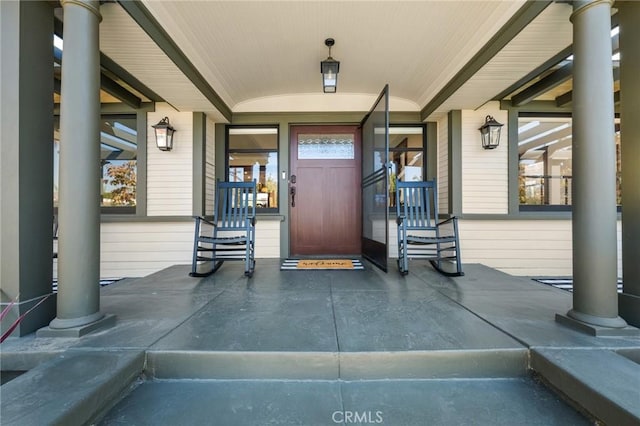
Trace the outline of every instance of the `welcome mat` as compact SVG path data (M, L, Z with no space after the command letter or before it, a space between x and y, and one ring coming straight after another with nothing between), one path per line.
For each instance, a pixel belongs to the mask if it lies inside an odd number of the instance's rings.
M281 265L281 270L362 270L365 268L359 259L285 259Z
M570 278L534 278L535 281L555 287L566 291L573 292L573 280ZM618 279L617 286L617 292L622 293L623 284L621 279Z

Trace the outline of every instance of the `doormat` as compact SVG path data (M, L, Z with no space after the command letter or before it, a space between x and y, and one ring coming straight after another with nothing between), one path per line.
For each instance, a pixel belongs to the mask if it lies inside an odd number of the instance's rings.
M534 278L535 281L555 287L566 291L573 292L573 282L572 278ZM622 293L623 284L621 279L618 279L617 284L617 292Z
M365 268L359 259L285 259L281 265L281 270L362 270Z
M100 282L100 287L103 287L117 282L121 280L123 278L109 278L105 279L101 279ZM55 294L58 290L58 280L54 278L53 283L53 291Z

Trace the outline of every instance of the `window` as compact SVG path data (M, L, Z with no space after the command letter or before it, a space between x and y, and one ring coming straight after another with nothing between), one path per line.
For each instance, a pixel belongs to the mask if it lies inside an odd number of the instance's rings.
M249 181L256 180L258 193L256 203L257 212L278 212L278 128L266 126L228 126L227 131L227 175L229 181Z
M103 213L135 213L137 178L137 157L138 153L137 134L137 119L135 114L128 114L124 115L103 115L101 121L100 137L101 155L101 205ZM58 186L60 139L59 118L56 117L54 127L54 207L58 207Z
M298 137L298 146L297 159L355 159L355 143L353 134L300 134Z
M519 202L521 210L533 210L553 208L563 210L569 210L572 203L572 118L568 115L538 116L532 114L520 113L518 121L519 184ZM620 206L621 196L621 173L619 119L616 119L616 131L615 140L616 146L617 202Z
M396 204L395 195L396 186L395 184L398 179L401 181L423 181L425 174L424 164L425 154L424 126L391 126L389 129L389 159L391 163L389 187L389 206L395 208Z

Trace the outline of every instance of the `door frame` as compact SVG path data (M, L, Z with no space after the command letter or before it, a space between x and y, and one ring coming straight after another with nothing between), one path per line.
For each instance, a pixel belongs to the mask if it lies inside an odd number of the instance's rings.
M287 212L289 220L287 228L288 238L288 255L304 256L329 255L325 253L309 254L302 254L294 253L294 238L296 234L294 227L295 224L293 219L291 187L295 186L291 181L292 176L296 175L297 161L297 136L299 133L299 129L304 132L306 131L331 134L332 133L353 133L355 146L354 153L355 167L357 183L353 186L354 194L354 198L357 202L358 207L356 212L354 212L358 231L361 229L361 208L360 204L361 194L361 185L362 135L360 126L356 123L302 123L300 124L290 124L289 129L289 176L286 187ZM348 255L361 256L361 246L357 251ZM336 256L342 256L346 254L336 254ZM329 159L320 161L333 161ZM359 242L362 237L358 237Z

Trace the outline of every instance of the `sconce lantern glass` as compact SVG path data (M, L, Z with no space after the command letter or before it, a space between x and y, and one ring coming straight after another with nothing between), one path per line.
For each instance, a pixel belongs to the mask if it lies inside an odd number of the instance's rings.
M175 130L170 124L168 117L164 117L158 124L152 126L155 131L156 144L158 148L162 151L171 151L173 147L173 138Z
M485 123L479 128L481 135L482 147L485 149L495 149L499 144L500 139L501 129L503 125L495 120L491 115L487 115L485 119Z
M329 55L327 59L321 62L321 71L323 78L323 89L324 93L335 93L337 90L337 76L339 69L340 61L334 60L331 56L331 48L335 43L334 39L330 38L325 40L325 44L329 49Z

